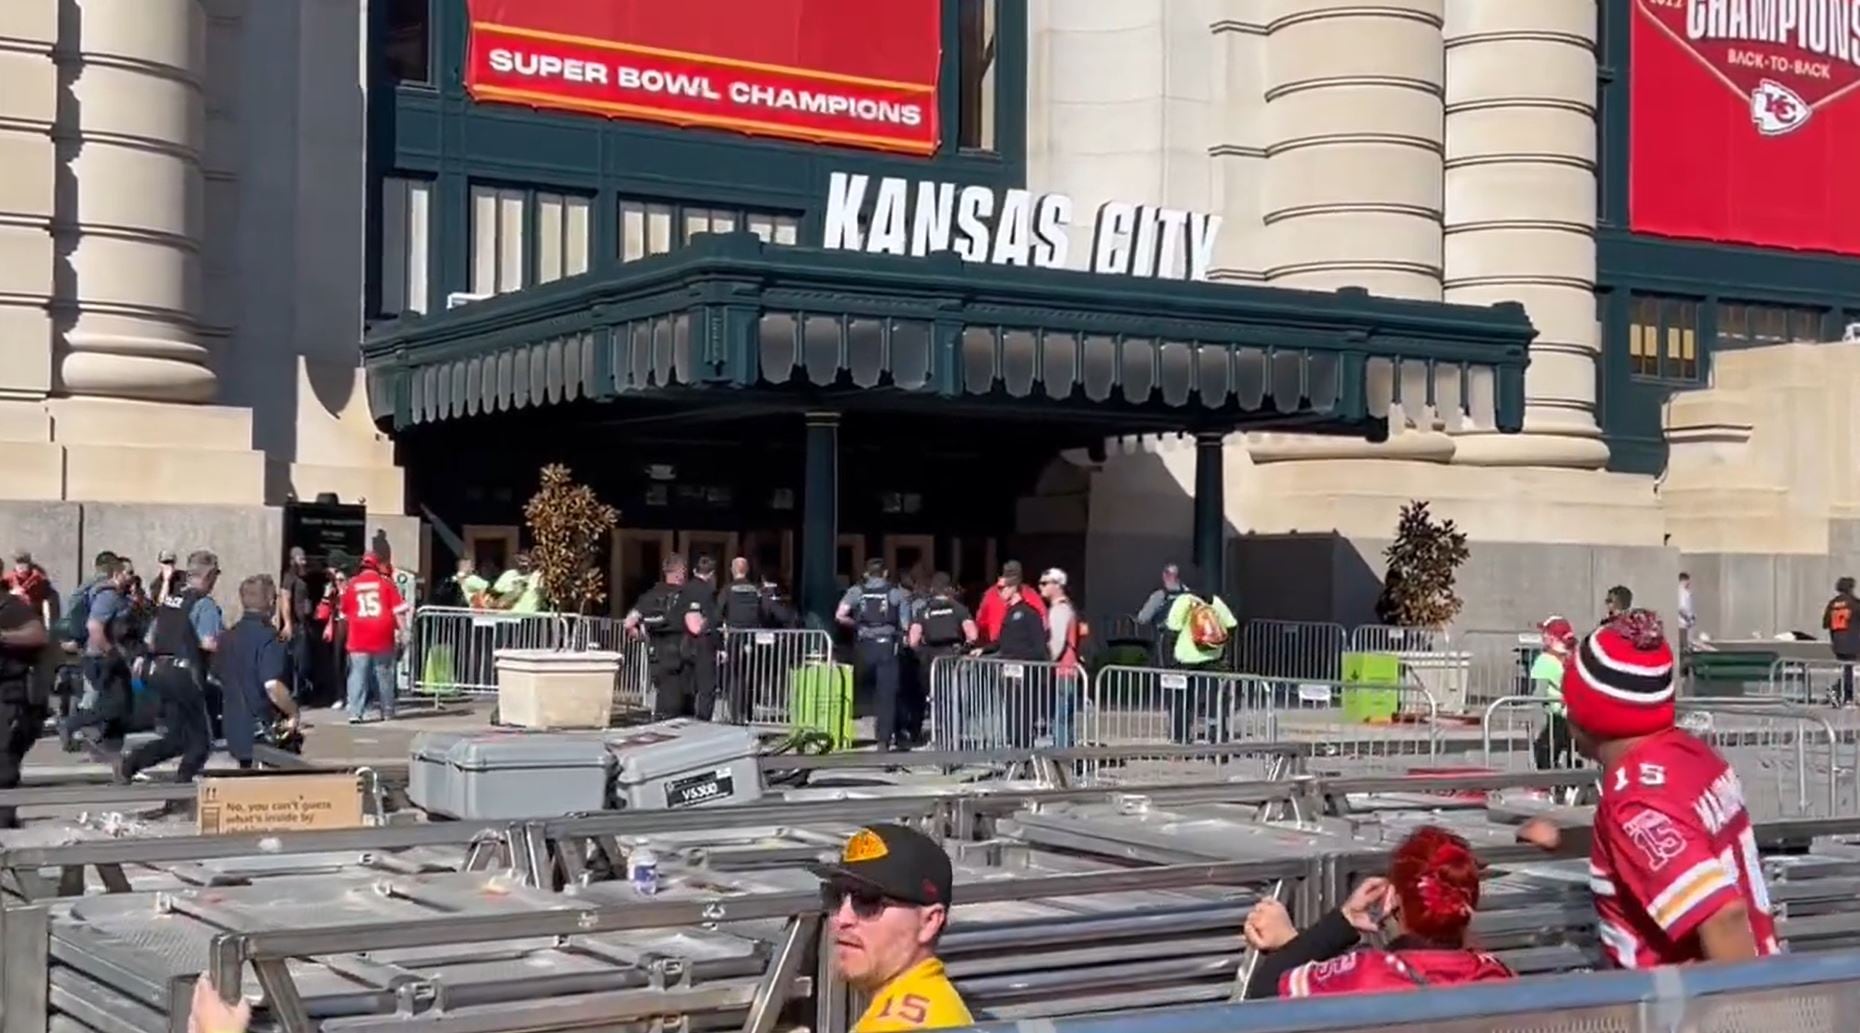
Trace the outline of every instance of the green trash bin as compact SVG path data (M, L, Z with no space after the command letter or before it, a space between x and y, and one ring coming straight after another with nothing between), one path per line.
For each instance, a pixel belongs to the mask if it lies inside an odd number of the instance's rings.
M1342 703L1345 720L1361 723L1390 723L1400 709L1401 660L1398 655L1391 653L1345 652L1342 656Z

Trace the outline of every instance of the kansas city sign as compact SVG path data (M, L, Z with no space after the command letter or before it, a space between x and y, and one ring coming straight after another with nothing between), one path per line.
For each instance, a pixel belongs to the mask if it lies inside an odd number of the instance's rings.
M835 172L831 175L822 242L826 248L918 257L951 250L968 262L1060 269L1079 268L1099 273L1170 279L1207 280L1222 217L1179 209L1113 202L1100 205L1092 218L1092 232L1086 251L1074 253L1075 205L1062 193L1035 194L1022 188L999 191L989 187Z

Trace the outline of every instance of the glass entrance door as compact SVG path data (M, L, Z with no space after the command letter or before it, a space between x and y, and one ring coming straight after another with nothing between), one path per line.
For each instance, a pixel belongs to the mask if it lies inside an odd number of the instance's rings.
M613 538L609 601L610 613L616 616L624 615L639 597L660 578L663 560L673 551L674 535L670 530L616 529Z
M686 531L677 536L679 548L693 572L700 557L709 556L715 563L719 585L727 580L729 563L737 554L739 536L736 532Z
M770 578L787 590L794 591L793 550L793 531L748 531L742 535L742 554L751 562L751 578Z
M866 541L863 535L846 534L838 537L836 552L836 576L840 588L845 589L861 581L866 560Z
M935 569L935 541L932 535L888 535L883 540L884 559L894 579L901 579L908 575L915 581L926 582Z

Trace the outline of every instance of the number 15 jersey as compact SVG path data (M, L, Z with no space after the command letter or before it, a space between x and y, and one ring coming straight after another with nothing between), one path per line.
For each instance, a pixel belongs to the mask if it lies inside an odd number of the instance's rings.
M1780 951L1752 827L1737 776L1724 759L1707 744L1676 728L1643 740L1603 775L1601 797L1595 818L1590 880L1596 899L1602 945L1615 965L1629 969L1704 960L1697 929L1726 906L1743 901L1760 957Z

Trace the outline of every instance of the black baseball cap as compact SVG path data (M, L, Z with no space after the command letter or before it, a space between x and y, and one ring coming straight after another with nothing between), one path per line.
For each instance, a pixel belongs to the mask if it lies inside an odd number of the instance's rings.
M1009 560L1001 567L1001 578L1005 583L1016 584L1020 583L1023 577L1023 569L1021 563L1016 560Z
M814 872L829 882L867 889L888 898L921 906L951 904L953 881L951 862L942 847L933 839L913 829L896 824L882 823L862 828L847 841L838 863L814 867Z

